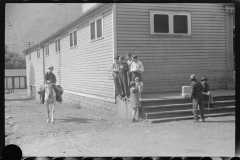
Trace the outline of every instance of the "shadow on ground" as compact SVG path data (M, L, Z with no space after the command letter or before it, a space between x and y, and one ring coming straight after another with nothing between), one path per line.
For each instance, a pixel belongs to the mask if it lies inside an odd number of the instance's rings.
M62 122L75 122L80 124L81 123L92 123L90 122L95 120L92 119L82 118L68 117L65 119L57 119L55 120L60 120Z
M33 100L30 98L19 98L15 99L5 99L5 101L24 101Z
M231 120L227 121L206 121L203 123L234 123L236 121L234 120Z

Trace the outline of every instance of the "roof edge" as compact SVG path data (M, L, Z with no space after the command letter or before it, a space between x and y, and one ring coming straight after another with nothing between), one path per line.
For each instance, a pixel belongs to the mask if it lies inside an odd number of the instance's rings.
M109 5L109 3L100 3L96 5L92 7L93 8L81 14L76 18L71 21L59 29L49 36L43 40L39 42L31 47L24 50L23 53L25 55L29 54L29 52L30 52L38 48L38 47L42 47L43 46L48 42L45 41L48 41L55 37L56 36L69 27L78 21L89 15L89 14L95 12L97 8L98 9L104 6Z

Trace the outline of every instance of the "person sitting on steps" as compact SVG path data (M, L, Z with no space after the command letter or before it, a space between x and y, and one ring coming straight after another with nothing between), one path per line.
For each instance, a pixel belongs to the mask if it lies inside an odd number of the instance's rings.
M55 67L51 66L48 68L50 70L45 74L45 78L44 85L47 81L51 81L53 85L52 86L56 93L56 100L60 103L62 103L62 100L59 94L60 94L58 89L55 84L57 80L56 81L56 77L54 73L52 72L54 68ZM41 104L44 104L45 90L44 88L41 93L41 98L42 96L41 100Z

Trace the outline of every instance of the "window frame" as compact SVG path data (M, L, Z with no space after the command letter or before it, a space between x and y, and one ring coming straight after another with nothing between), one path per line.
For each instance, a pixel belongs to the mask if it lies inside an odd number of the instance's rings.
M54 42L55 46L55 52L58 53L61 51L61 38L57 38L57 40L56 38Z
M74 31L69 32L69 48L74 48L78 46L78 34L77 29L72 30ZM74 32L76 32L76 45L73 43L75 42L74 39ZM71 47L71 36L70 36L72 33L72 44L73 44Z
M104 38L103 29L103 16L102 15L90 21L89 22L89 34L90 42L91 42L102 39ZM98 32L97 31L97 21L100 20L101 18L101 26L102 36L101 37L97 37ZM95 28L94 32L95 30L95 35L94 39L91 39L91 24L94 23Z
M37 49L37 58L40 59L40 49Z
M29 53L29 61L31 61L31 53Z
M49 56L49 44L48 44L44 46L43 51L45 56Z
M177 12L161 11L150 11L150 35L176 35L187 36L191 36L191 13L189 12ZM168 15L169 19L169 33L155 33L154 30L154 15L157 14ZM187 22L188 32L186 33L174 33L174 21L173 17L176 15L182 15L187 16Z

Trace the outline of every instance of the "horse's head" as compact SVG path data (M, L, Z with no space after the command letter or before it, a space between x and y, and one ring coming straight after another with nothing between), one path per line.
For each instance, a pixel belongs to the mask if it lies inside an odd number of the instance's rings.
M47 81L45 85L45 91L47 94L49 99L51 97L52 93L52 82L51 81Z

